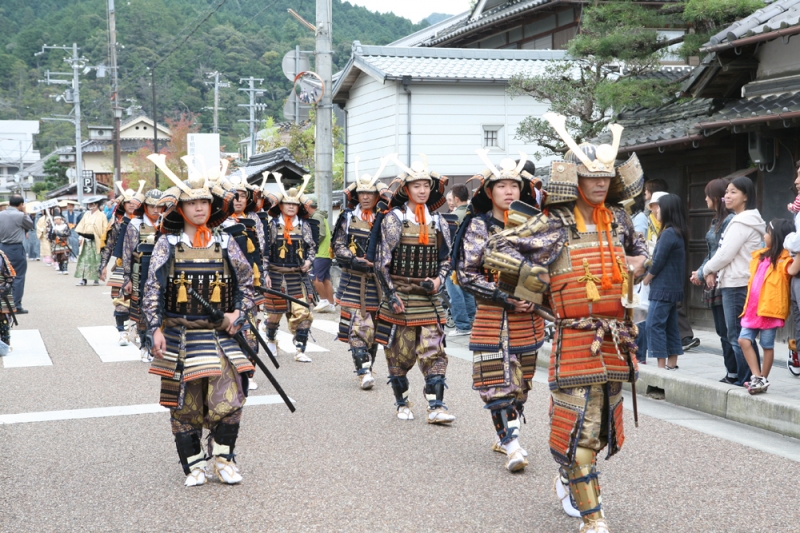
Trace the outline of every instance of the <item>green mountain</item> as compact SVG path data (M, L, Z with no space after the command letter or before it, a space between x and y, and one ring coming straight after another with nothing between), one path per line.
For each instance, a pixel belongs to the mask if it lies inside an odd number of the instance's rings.
M424 20L431 25L433 25L439 22L452 17L454 15L447 14L437 13L433 13Z
M257 101L266 106L257 117L283 120L282 108L292 86L281 71L281 58L298 44L302 50L314 50L314 34L286 13L289 7L314 24L316 0L116 0L120 95L123 106L138 105L151 114L151 76L148 67L178 46L156 69L157 108L159 120L188 112L195 113L202 132L212 131L212 112L203 108L213 105L213 87L206 86L206 73L217 69L232 86L220 91L220 131L226 150L233 150L248 126L236 120L247 118L247 109L237 106L248 101L246 94L238 90L240 77L264 78L264 96ZM71 69L63 60L69 53L51 49L38 56L43 44L70 45L76 41L89 65L108 64L107 0L2 0L0 8L0 94L0 119L36 119L54 114L68 114L71 106L48 96L62 93L64 86L38 84L47 71L66 72ZM366 44L386 44L427 26L426 20L418 24L391 14L379 14L341 0L333 0L334 71L345 66L353 39ZM81 77L83 124L111 124L110 75L100 78L94 70ZM43 153L75 141L71 123L43 123L36 144ZM203 18L208 17L194 33L190 33Z

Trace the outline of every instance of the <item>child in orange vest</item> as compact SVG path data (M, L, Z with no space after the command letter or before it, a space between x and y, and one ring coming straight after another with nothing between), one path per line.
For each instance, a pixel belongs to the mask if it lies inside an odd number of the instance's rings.
M783 327L789 314L789 285L791 277L788 269L793 262L791 255L784 248L784 238L794 230L793 223L784 219L775 219L768 224L764 238L765 248L753 252L750 267L750 277L747 296L741 320L742 327L739 339L739 343L752 373L752 379L744 384L751 394L765 393L769 386L768 377L774 358L774 342L777 329ZM763 366L759 366L759 361L754 346L757 336L760 336L760 343L764 353Z

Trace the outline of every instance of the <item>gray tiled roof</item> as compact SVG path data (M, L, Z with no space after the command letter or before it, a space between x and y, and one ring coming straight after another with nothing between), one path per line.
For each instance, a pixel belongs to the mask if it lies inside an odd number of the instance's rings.
M620 144L621 149L654 143L669 144L699 134L694 125L705 120L723 105L722 101L711 99L692 99L672 103L656 108L642 108L623 111L617 116L617 122L625 127ZM598 143L611 143L611 133L606 131L592 141Z
M710 38L709 42L704 45L704 49L712 46L727 45L734 46L730 43L736 40L767 33L797 25L800 21L800 0L764 0L765 6L746 17L735 22L730 26Z
M679 80L694 70L695 67L691 66L676 66L664 65L658 70L643 73L636 76L639 79L654 79L671 82Z
M263 153L255 155L249 159L246 165L242 167L249 182L253 183L260 182L262 172L269 171L277 171L283 169L288 169L298 177L310 172L300 165L293 157L287 148L283 147Z
M774 116L776 120L780 120L780 114L800 112L800 91L764 96L759 96L747 99L739 99L730 101L715 113L696 122L708 123L723 122L729 121L733 123L746 119Z
M409 47L424 46L426 42L435 37L440 33L446 32L452 27L459 23L463 22L470 14L469 10L458 15L445 19L407 36L388 44L388 46L405 47Z
M561 50L500 50L392 47L386 46L364 46L355 40L352 49L352 56L333 88L334 100L339 92L347 92L357 78L360 72L364 72L381 81L392 80L400 80L405 76L410 76L413 81L507 81L515 74L537 75L542 73L551 60L563 60L567 58L566 52Z

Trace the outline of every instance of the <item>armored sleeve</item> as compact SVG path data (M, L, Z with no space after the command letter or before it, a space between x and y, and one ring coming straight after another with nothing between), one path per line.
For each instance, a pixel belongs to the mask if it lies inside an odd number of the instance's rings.
M119 234L119 224L114 223L109 227L104 248L101 251L101 261L98 270L101 274L105 270L109 262Z
M451 270L451 263L450 254L446 255L448 256L440 258L439 265L439 277L442 284L444 283ZM439 216L439 230L442 236L442 242L444 246L450 247L451 238L449 225Z
M392 250L399 244L402 231L402 225L400 220L393 211L384 216L381 226L381 240L379 244L374 265L376 274L387 292L394 293L395 289L389 271L389 266L392 260Z
M123 282L123 288L132 278L132 258L139 239L139 229L133 224L128 224L124 237L122 254Z
M492 298L496 287L495 283L487 281L482 271L483 255L490 238L485 220L479 217L475 217L469 223L463 236L461 250L453 251L458 254L457 266L456 270L458 281L462 288L476 296L488 299Z
M261 266L262 272L267 272L269 264L268 254L264 253L266 246L265 228L260 218L255 214L251 218L255 221L255 225L259 248L262 252L262 264Z
M173 249L166 238L161 238L157 242L152 253L148 275L141 303L141 307L147 329L151 333L163 323L164 294L167 275L167 267Z
M520 225L492 236L489 240L488 249L494 252L508 255L522 261L535 265L546 267L556 260L562 251L568 239L567 228L560 217L549 215L543 223L535 217Z
M234 295L234 307L244 312L254 307L255 299L253 284L253 271L246 257L234 239L228 239L227 251L227 255L232 271L236 276L236 291Z
M347 232L345 229L348 214L345 210L340 216L336 223L333 235L333 244L334 254L337 260L346 265L350 263L354 257L354 255L347 246Z
M316 248L317 246L314 240L312 231L310 223L302 223L302 231L303 239L305 243L307 257L305 258L313 263L316 257Z

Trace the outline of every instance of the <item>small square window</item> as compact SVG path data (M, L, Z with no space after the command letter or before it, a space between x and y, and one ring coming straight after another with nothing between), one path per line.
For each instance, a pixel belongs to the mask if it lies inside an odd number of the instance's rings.
M497 149L503 150L504 144L503 126L499 125L483 125L483 136L482 143L484 148Z

